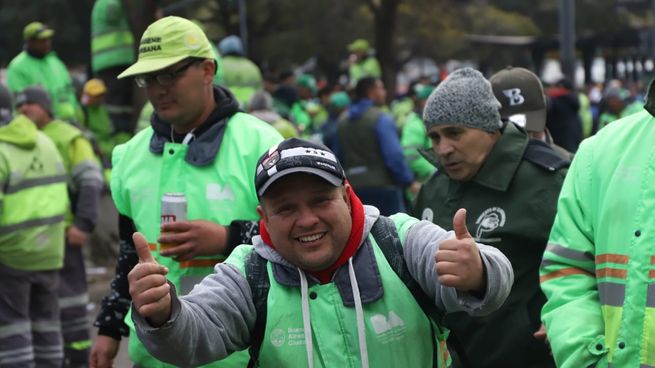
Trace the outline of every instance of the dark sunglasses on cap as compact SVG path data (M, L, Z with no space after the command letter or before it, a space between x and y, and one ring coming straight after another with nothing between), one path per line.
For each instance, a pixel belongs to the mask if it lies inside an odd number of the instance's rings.
M164 87L171 86L175 83L176 79L187 69L192 65L204 61L201 59L192 59L178 69L173 71L169 71L158 73L153 73L137 75L134 79L138 87L144 88L152 84L156 81L159 85Z

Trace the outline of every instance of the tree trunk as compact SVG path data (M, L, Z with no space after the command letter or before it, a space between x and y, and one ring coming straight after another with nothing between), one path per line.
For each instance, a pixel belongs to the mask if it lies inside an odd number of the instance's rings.
M374 11L375 42L376 54L382 70L382 79L388 92L387 96L388 102L395 96L397 63L395 43L394 40L397 12L399 0L381 0L376 1L377 5L370 3L371 7Z

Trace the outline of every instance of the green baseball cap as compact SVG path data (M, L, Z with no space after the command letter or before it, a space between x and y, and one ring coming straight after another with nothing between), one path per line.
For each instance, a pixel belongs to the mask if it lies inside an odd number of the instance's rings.
M347 107L350 103L350 99L347 93L343 91L339 91L334 93L330 96L329 105L330 106L337 108L342 108Z
M365 39L357 39L348 45L348 50L352 52L359 51L364 51L362 52L368 51L370 47L369 42Z
M415 89L414 89L416 97L419 100L427 100L427 99L435 88L435 86L431 85L416 84Z
M40 22L32 22L25 26L23 33L23 39L26 41L30 39L46 39L51 38L54 34L54 30L48 28L47 26Z
M317 87L315 78L311 75L307 74L301 74L297 79L297 85L308 89L314 94L317 92Z
M169 16L158 20L150 25L143 34L140 43L137 62L129 67L119 75L118 79L141 74L146 74L164 69L180 61L190 57L215 60L211 45L205 34L198 25L187 19L174 16Z

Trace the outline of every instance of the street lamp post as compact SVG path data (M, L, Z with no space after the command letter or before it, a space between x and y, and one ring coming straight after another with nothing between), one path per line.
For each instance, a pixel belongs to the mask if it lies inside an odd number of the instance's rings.
M575 42L576 38L575 33L575 0L560 0L559 15L559 31L560 53L560 60L562 67L562 71L566 78L575 84Z

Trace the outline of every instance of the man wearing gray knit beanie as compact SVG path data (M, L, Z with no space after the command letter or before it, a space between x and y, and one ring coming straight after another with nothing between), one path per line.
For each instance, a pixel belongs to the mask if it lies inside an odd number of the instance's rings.
M511 260L516 278L509 298L499 310L485 317L473 317L459 313L449 314L444 317L444 325L450 329L449 346L454 352L453 367L527 367L554 368L555 364L543 340L544 334L541 328L540 311L546 300L539 286L539 267L556 211L557 198L568 164L551 147L533 143L525 131L511 122L502 122L499 110L501 105L495 97L490 84L479 71L469 68L453 71L432 93L428 99L423 114L426 129L432 142L432 150L422 153L437 167L437 171L423 185L416 199L413 215L446 228L452 228L452 216L460 207L467 208L467 228L476 241L497 247ZM454 249L449 256L437 260L437 268L447 269L452 267L451 262L461 255Z

